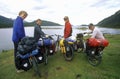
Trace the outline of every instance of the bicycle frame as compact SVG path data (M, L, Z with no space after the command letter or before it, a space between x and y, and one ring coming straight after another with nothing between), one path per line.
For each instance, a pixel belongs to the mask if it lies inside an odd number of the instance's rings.
M68 61L72 60L73 58L73 47L70 45L73 45L73 42L69 42L66 40L62 39L62 36L60 35L56 35L57 37L56 45L56 49L60 47L61 52L64 56L64 58Z

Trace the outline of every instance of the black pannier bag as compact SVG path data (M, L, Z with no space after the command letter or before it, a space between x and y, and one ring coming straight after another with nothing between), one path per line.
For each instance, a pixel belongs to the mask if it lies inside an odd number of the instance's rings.
M42 52L41 54L41 50L38 51L40 52L36 55L35 56L37 60L38 64L45 62L44 61L44 56Z
M83 38L83 34L82 33L78 33L76 38L78 39Z
M17 56L15 60L16 62L17 60L16 64L19 69L22 69L26 71L30 69L32 66L32 65L29 60L27 57L27 59L23 59L18 56Z
M29 59L25 59L21 61L21 69L25 70L25 71L29 70L32 66L32 63L31 65Z
M28 36L25 37L19 42L18 47L17 49L20 54L25 55L25 54L30 52L36 49L37 44L34 38L32 37L26 37Z
M78 33L76 37L77 41L76 39L77 47L79 48L83 47L83 34L82 33Z

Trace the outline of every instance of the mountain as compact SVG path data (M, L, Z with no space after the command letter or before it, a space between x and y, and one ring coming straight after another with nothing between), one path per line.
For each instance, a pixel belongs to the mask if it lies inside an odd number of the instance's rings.
M3 16L0 15L0 28L12 27L13 23L13 20L9 18L7 18Z
M42 20L42 22L41 26L60 26L60 24L48 21ZM31 22L24 22L24 25L27 26L34 26L35 25L35 21Z
M13 26L13 24L14 20L10 18L6 18L6 17L0 15L0 28L8 28ZM60 26L60 24L48 21L42 20L42 25L40 26ZM35 25L35 21L31 22L26 22L25 20L24 25L27 26L34 26Z
M118 28L120 28L120 10L118 11L114 14L104 19L97 24L98 26L105 27Z

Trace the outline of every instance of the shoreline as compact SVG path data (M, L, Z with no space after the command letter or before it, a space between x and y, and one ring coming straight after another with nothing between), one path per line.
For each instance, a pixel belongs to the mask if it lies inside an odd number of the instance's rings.
M114 34L104 33L105 37L108 36L108 37L117 36L117 35L120 36L120 34ZM10 49L2 49L1 48L0 53L5 52L7 52L11 50L15 50L12 48Z

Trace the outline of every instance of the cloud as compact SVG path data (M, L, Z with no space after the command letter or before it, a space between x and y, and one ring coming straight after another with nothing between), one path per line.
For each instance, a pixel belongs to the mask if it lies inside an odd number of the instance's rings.
M63 17L67 15L67 17L68 15L72 24L85 24L92 23L90 22L96 23L105 18L116 12L116 11L120 9L120 1L118 0L0 0L0 14L1 14L9 18L16 18L17 15L20 10L24 10L28 12L28 17L24 20L28 21L32 21L38 18L50 21L56 22L62 24L64 24Z
M118 0L98 0L97 2L92 4L91 7L98 7L111 8L120 7L120 1Z
M34 9L32 10L40 10L48 8L45 6L36 6L32 8Z

